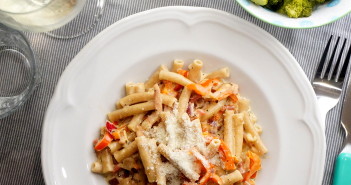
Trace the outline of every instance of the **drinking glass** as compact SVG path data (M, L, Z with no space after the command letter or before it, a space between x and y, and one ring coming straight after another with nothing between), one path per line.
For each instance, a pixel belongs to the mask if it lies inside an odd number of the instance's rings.
M39 79L39 75L36 62L35 57L31 48L26 38L18 31L12 29L0 24L0 119L5 117L18 108L27 100L34 90L38 83Z
M36 32L48 32L49 35L61 38L69 38L78 36L87 32L94 27L101 17L105 0L0 0L0 22L12 28L23 31ZM87 14L83 16L93 16L89 23L85 18L84 23L74 24L85 27L83 28L64 28L64 26L78 16L84 7L88 4L93 4L86 2L91 1L96 2L95 7L89 7L91 13L93 8L97 8L97 13L92 15ZM78 33L70 33L73 29ZM75 25L67 24L71 27ZM69 34L65 33L69 30Z

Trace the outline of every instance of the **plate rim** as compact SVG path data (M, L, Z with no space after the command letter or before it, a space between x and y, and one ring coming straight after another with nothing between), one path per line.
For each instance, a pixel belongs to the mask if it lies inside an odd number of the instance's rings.
M162 7L143 11L124 18L118 21L106 28L85 45L71 61L61 75L57 84L55 90L45 114L44 121L42 126L41 159L41 163L45 184L55 184L52 177L52 173L47 172L49 167L47 151L49 146L48 135L50 131L50 123L49 125L50 116L58 106L54 103L60 98L62 86L66 83L65 79L71 75L71 71L74 70L75 66L86 64L78 59L92 47L97 42L108 33L116 27L125 24L128 20L140 17L147 14L165 11L174 11L172 12L183 11L188 12L190 11L203 12L215 14L232 19L233 22L243 24L248 27L256 29L273 43L282 50L285 52L278 55L289 58L290 62L283 63L285 68L287 64L294 68L294 72L298 72L299 82L305 87L303 88L310 96L309 108L313 111L313 118L309 117L320 124L324 124L319 115L319 111L312 87L304 72L301 67L293 56L284 45L283 45L274 37L258 26L230 13L215 9L202 7L172 6ZM321 126L316 124L312 125L315 128L310 128L311 124L307 124L314 134L313 133L313 138L317 137L316 133L319 129L319 137L324 141L320 141L320 145L316 145L324 149L320 157L323 161L319 171L315 170L318 180L321 183L323 179L324 165L325 161L326 145L324 132ZM314 140L313 144L315 144Z

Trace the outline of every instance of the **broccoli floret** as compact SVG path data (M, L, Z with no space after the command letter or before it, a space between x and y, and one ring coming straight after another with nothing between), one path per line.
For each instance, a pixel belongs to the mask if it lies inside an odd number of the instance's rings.
M284 2L283 0L268 0L268 2L266 6L265 4L265 8L267 8L274 11L278 10Z
M268 0L268 5L275 5L279 4L283 2L283 0Z
M290 17L292 18L307 17L311 15L313 8L315 4L314 0L285 0L283 4L278 11L280 13L285 14Z

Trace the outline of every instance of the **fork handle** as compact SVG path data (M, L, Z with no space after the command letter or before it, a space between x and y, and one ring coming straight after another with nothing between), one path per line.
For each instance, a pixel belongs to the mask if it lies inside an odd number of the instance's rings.
M336 162L334 170L334 174L333 185L351 185L351 153L340 153L336 160Z

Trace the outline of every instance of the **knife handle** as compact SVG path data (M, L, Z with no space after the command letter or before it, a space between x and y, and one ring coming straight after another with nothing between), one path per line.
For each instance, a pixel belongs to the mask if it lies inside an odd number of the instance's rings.
M334 170L334 174L333 185L351 185L351 153L340 153L336 160L336 162Z

